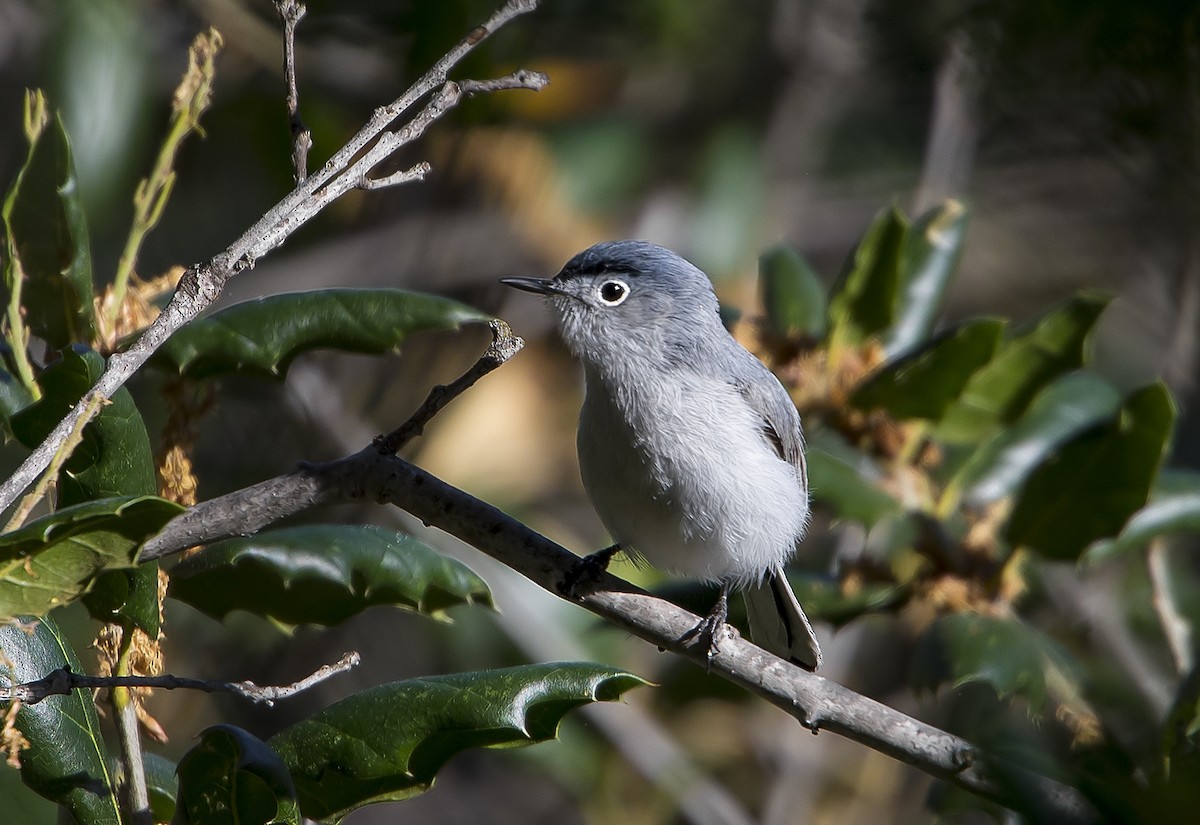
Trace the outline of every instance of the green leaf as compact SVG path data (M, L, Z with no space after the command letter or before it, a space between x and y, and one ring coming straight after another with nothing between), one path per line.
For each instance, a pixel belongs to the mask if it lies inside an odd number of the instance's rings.
M1079 368L1084 364L1086 338L1109 301L1109 297L1084 293L1043 317L1031 330L1004 343L990 363L974 374L958 400L947 412L937 428L937 438L952 443L968 443L979 440L1000 425L1013 422L1022 414L1039 390L1059 375Z
M1025 698L1035 713L1043 706L1047 691L1044 661L1050 642L1027 625L1015 619L1007 619L971 614L953 614L940 617L919 637L915 645L910 666L910 681L914 689L933 691L945 683L957 687L974 681L990 685L1002 699L1013 694Z
M90 343L94 335L92 302L93 294L89 237L72 159L69 140L60 115L56 114L32 141L27 157L0 209L6 250L15 250L15 261L5 255L3 304L7 306L18 291L29 329L55 350L76 343ZM19 288L15 279L22 278Z
M90 615L97 620L140 628L152 639L158 638L161 620L158 598L159 568L158 561L142 563L134 568L109 570L98 576L82 600Z
M827 622L838 628L863 615L889 610L905 601L909 594L909 588L897 582L866 582L849 590L844 589L843 584L832 577L789 572L788 578L798 599L811 620Z
M270 747L246 731L230 725L218 725L206 729L200 736L200 741L180 759L178 770L179 785L174 823L182 825L300 825L301 819L294 786L286 765Z
M178 786L175 763L155 753L147 752L142 755L151 811L155 822L170 822L175 814Z
M173 569L171 595L218 619L239 608L285 625L314 624L331 626L374 605L398 606L436 618L445 618L445 611L453 605L479 603L492 606L487 584L465 565L441 555L411 536L371 525L309 525L264 532L254 536L217 542Z
M759 257L759 285L768 322L773 330L784 335L818 338L825 332L827 305L826 293L819 278L802 256L787 246L777 245Z
M299 794L301 810L306 817L336 821L355 808L370 803L408 798L429 788L438 770L456 753L474 747L511 747L554 738L560 721L569 710L592 702L617 700L626 690L648 683L633 674L605 666L586 663L552 663L410 680L382 685L351 696L273 736L269 742L290 769Z
M1098 542L1087 549L1084 559L1091 563L1119 554L1141 549L1157 538L1174 534L1200 532L1200 473L1177 470L1163 470L1147 504L1132 515L1117 537Z
M981 319L964 323L941 334L884 365L855 390L850 400L851 405L866 410L882 407L895 418L939 420L962 393L974 374L992 359L1006 324L1000 319Z
M152 449L146 428L129 392L121 388L85 429L82 440L59 474L59 504L65 506L113 496L150 495L156 491L155 468ZM17 439L27 448L37 447L104 372L105 361L98 353L81 347L62 350L59 359L45 369L39 379L45 395L36 403L12 417L12 429Z
M488 316L450 299L398 289L332 289L300 293L282 294L236 304L190 324L173 335L154 356L151 363L194 379L234 372L273 377L283 377L294 358L305 351L321 348L372 354L394 351L409 334L419 331L457 329L462 323L486 321Z
M19 379L6 369L0 368L0 423L7 429L11 429L9 423L12 416L32 403L34 399L27 388L21 383Z
M901 276L897 292L896 317L885 339L885 349L889 357L904 352L924 341L934 327L945 293L957 266L967 225L968 212L959 201L950 200L930 210L916 220L906 236L902 258Z
M869 337L880 334L892 324L895 318L897 291L901 277L902 255L909 223L897 208L893 207L878 214L856 248L832 293L829 304L829 338L831 349L860 344Z
M1023 485L1005 529L1005 538L1012 546L1027 546L1046 557L1074 561L1092 541L1116 535L1127 521L1146 502L1170 439L1176 414L1176 406L1165 384L1158 382L1132 394L1114 417L1077 435L1042 462Z
M821 430L810 437L807 459L810 490L814 500L830 507L836 518L859 522L869 529L882 519L900 511L901 507L896 499L878 486L876 468L863 456L835 437Z
M1076 372L1063 376L1042 390L1015 424L1002 430L976 450L951 482L953 488L965 491L965 500L972 505L985 504L1013 494L1033 469L1058 449L1060 445L1080 432L1113 415L1121 404L1120 395L1112 385L1093 373Z
M175 503L151 496L106 499L62 509L0 537L0 619L25 614L40 615L54 607L73 601L88 589L95 577L103 570L133 566L140 545L184 509Z
M108 758L90 691L77 690L67 695L52 696L34 705L23 705L16 716L16 725L30 743L30 748L21 752L21 775L25 784L42 796L63 806L80 825L121 825L114 781L108 769ZM51 620L44 618L28 626L9 621L0 625L0 685L5 687L37 680L64 666L82 672L78 657Z

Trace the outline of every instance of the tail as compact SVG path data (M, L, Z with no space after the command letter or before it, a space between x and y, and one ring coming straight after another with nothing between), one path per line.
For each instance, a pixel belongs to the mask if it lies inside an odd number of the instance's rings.
M822 657L814 631L781 569L777 568L769 572L761 584L750 586L743 591L750 623L751 635L755 642L767 650L809 671L815 671L821 665Z

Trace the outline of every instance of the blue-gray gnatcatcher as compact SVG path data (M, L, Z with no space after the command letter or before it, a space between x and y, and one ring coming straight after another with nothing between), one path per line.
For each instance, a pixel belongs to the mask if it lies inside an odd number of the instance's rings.
M566 346L584 365L586 392L576 436L581 472L591 502L617 544L589 558L603 565L617 549L641 556L660 569L720 585L720 597L710 616L687 636L701 636L713 654L726 619L727 596L731 586L744 590L753 638L765 648L812 671L822 662L816 637L782 570L805 530L810 510L800 418L786 391L770 371L731 337L720 321L716 296L706 275L673 252L647 242L630 240L597 244L572 258L553 279L505 278L504 284L547 296Z

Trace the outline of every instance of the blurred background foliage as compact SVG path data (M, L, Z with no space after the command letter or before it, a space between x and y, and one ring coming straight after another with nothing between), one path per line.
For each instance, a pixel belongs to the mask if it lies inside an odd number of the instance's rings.
M530 348L450 407L411 450L422 465L582 553L607 543L579 485L572 442L581 382L536 303L504 294L498 276L553 273L574 252L605 237L644 237L677 250L710 273L725 304L743 312L734 330L791 385L809 426L818 516L794 571L816 613L826 617L827 677L1049 771L1080 772L1126 821L1168 820L1186 802L1197 691L1192 618L1200 614L1195 538L1124 518L1122 505L1088 496L1114 476L1143 481L1195 526L1197 336L1200 331L1200 45L1196 4L1169 0L989 0L911 4L879 0L646 0L633 4L548 0L468 58L455 76L483 78L525 65L551 74L546 91L486 96L465 104L395 165L430 159L435 170L422 185L348 196L229 287L222 303L316 288L402 286L446 295L511 321ZM616 663L663 686L567 719L560 743L511 753L468 752L447 765L433 791L400 805L357 811L348 822L853 822L978 821L979 804L892 760L831 736L805 736L777 711L617 633L392 510L350 506L312 518L402 527L470 565L489 583L499 614L455 607L450 628L379 606L326 630L279 627L234 610L222 625L182 603L168 602L165 651L170 672L282 684L352 647L367 659L359 671L267 712L230 700L159 694L149 707L173 739L160 750L176 760L202 725L230 720L264 738L352 690L403 677L568 658ZM292 186L277 22L266 0L0 0L0 179L8 183L26 158L20 119L24 88L43 88L71 138L98 286L112 278L132 214L131 191L153 162L192 37L213 25L226 40L204 133L180 153L174 192L136 267L145 280L220 251ZM433 383L451 378L477 356L487 332L470 328L410 337L401 358L322 353L299 358L282 381L222 376L215 406L189 420L201 499L355 448L405 417ZM311 2L297 41L302 114L313 131L315 166L494 6L487 0ZM888 204L956 231L957 273L923 318L939 317L942 373L870 372L929 335L872 314L875 288L854 295L853 264L913 233ZM954 405L1021 334L1067 329L1068 355L987 427ZM1054 430L1045 464L1020 476L1032 504L1014 496L994 458ZM1073 500L1104 524L1077 544L1079 511L1037 517L1036 506L1069 486L1053 466L1088 469ZM147 372L130 386L153 439L169 424L163 375ZM628 566L616 572L706 606L707 595ZM75 606L55 615L82 652L95 631ZM2 792L44 823L54 815L15 789ZM1169 470L1157 474L1157 448L1170 436ZM980 639L1020 655L989 660ZM1083 397L1086 410L1075 418L1061 405ZM833 289L829 316L810 308ZM2 459L13 467L22 450L10 443ZM876 285L887 265L860 269Z

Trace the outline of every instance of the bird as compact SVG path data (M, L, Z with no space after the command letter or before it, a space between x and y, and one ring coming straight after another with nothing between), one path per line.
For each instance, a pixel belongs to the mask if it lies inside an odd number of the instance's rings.
M617 551L667 572L718 586L718 599L705 619L680 639L704 642L710 664L725 631L730 591L740 588L746 601L752 638L765 649L810 671L818 668L823 660L816 636L783 571L805 533L810 513L806 462L800 416L791 398L774 374L729 334L719 317L719 303L708 277L694 265L668 249L640 239L600 242L572 257L553 278L506 277L501 283L545 297L567 349L583 366L585 392L577 432L579 466L586 494L615 543L581 560L592 570L603 570Z

